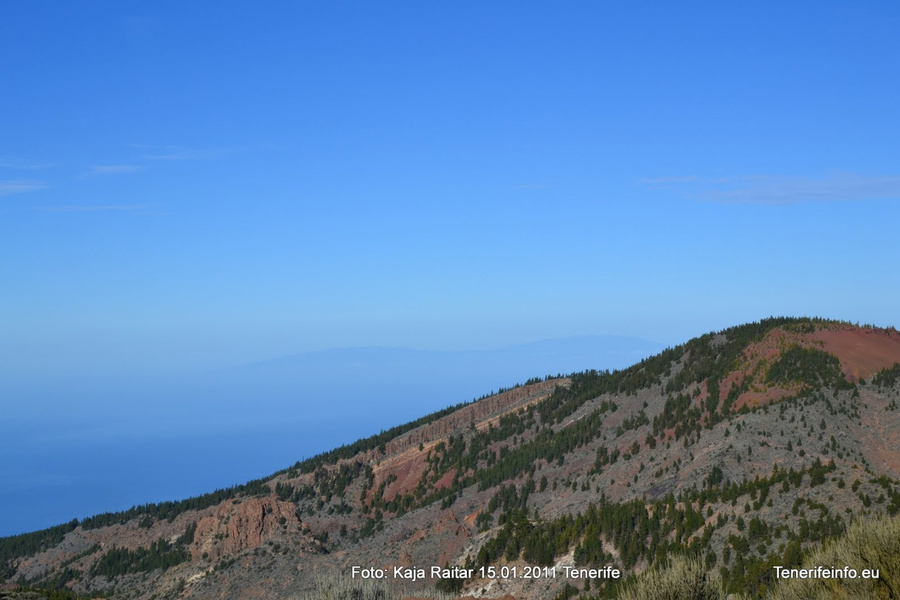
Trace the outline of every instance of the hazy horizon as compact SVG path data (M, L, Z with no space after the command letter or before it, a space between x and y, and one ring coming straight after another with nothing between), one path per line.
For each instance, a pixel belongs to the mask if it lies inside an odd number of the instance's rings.
M662 349L661 344L622 336L579 336L490 350L464 351L428 351L399 348L343 348L298 354L232 368L202 370L181 375L82 381L77 385L34 383L26 389L0 385L0 395L25 399L25 406L9 407L0 426L0 451L8 460L0 469L1 536L25 532L103 512L124 510L136 504L181 499L266 476L301 460L450 406L538 377L595 368L623 368Z
M546 372L518 374L514 364L461 356L467 352L497 353L536 341L602 334L672 346L702 334L775 315L811 316L900 326L897 227L900 217L898 82L900 4L762 3L752 5L576 2L565 6L512 2L460 5L370 2L243 4L125 3L103 0L85 5L40 2L8 3L0 22L0 283L0 434L7 463L0 466L0 535L26 522L52 524L70 506L77 517L91 498L106 498L110 510L148 494L134 482L163 464L185 466L156 480L158 495L201 493L210 482L235 483L303 449L285 431L267 439L264 432L282 427L298 375L241 366L334 348L413 348L407 368L431 351L459 357L458 371L434 368L430 377L459 380L451 404ZM422 414L411 401L380 396L390 410L373 416L354 389L366 384L365 371L340 379L361 428L331 420L328 403L310 401L309 447L321 449ZM417 390L372 369L371 377L409 399ZM242 434L258 441L258 452L228 457ZM227 370L235 385L212 384L216 370ZM104 456L122 456L121 463L89 467ZM192 472L217 473L191 487ZM122 492L107 486L122 472Z

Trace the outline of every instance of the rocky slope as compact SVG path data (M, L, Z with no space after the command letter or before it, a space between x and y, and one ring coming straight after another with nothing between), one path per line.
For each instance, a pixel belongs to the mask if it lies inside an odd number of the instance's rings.
M564 378L535 381L464 406L456 407L295 465L264 480L190 500L143 507L0 541L0 560L5 580L116 598L295 598L309 591L326 576L353 577L354 567L385 569L385 582L422 595L440 589L458 595L529 598L556 596L615 597L623 579L677 554L696 556L732 590L762 596L771 584L771 566L799 564L805 551L842 532L851 520L900 511L900 420L900 335L897 331L810 319L772 319L702 336L620 372L584 372ZM596 568L592 578L576 577L575 567ZM449 568L434 578L431 567Z

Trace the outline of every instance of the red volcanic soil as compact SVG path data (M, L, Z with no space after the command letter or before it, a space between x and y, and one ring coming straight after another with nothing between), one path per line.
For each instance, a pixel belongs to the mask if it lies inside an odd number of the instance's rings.
M821 329L807 336L812 339L824 342L824 349L840 358L843 371L851 380L857 381L861 378L867 378L883 368L890 367L895 363L900 362L900 332L893 330L871 329L861 329L853 327L845 327L838 329Z
M390 475L395 475L397 479L386 488L383 496L386 501L390 501L399 494L408 494L415 489L427 467L426 457L428 450L436 444L430 443L424 450L420 451L415 447L387 459L375 469L376 479L376 485L383 481Z
M475 521L478 516L483 511L480 509L478 509L463 518L464 522L471 527L474 527Z
M791 344L799 344L805 346L815 346L813 341L805 339L803 335L785 331L781 329L774 329L758 342L751 344L745 349L742 363L739 368L726 376L720 384L720 396L724 397L728 393L732 386L740 386L747 376L753 375L757 383L737 398L733 408L739 411L743 406L756 407L775 402L797 391L780 386L772 386L763 384L761 380L767 366L779 355L783 348Z
M449 487L452 483L457 474L457 470L453 468L443 475L434 485L434 489L443 489Z
M797 391L788 387L762 385L760 378L768 364L788 345L797 344L804 347L820 348L838 357L844 374L851 381L869 377L878 371L900 361L900 333L894 330L862 329L851 326L824 328L808 334L803 334L776 329L771 331L759 342L750 345L745 349L743 364L723 379L720 386L720 393L725 395L732 386L739 386L746 376L755 374L756 383L736 400L734 408L738 410L745 405L753 407L777 401Z

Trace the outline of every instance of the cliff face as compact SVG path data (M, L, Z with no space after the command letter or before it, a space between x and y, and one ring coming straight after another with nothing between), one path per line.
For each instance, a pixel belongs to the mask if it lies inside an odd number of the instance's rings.
M223 503L197 521L194 544L190 546L191 557L195 560L204 556L213 561L238 554L243 551L255 549L270 541L283 543L290 538L290 534L299 532L302 538L309 538L309 529L296 515L296 508L292 503L281 501L271 497L263 497ZM307 551L317 546L308 540Z
M432 423L416 429L387 443L383 456L377 449L361 455L363 460L373 463L374 483L372 494L383 482L386 486L383 493L384 500L390 501L399 494L408 494L412 492L428 469L427 458L432 450L451 435L471 428L484 430L497 424L501 417L547 398L557 386L566 386L570 383L568 379L557 379L503 392L462 408ZM460 474L452 469L431 485L436 489L445 489Z
M389 438L359 444L357 452L335 452L297 465L209 504L199 501L169 513L130 513L87 529L87 523L37 537L36 550L16 551L6 542L7 578L126 598L161 596L192 598L289 598L311 588L326 574L349 573L353 567L502 567L608 565L636 574L667 556L684 553L697 555L731 587L759 594L767 560L785 561L839 533L853 519L900 511L900 365L900 333L825 321L774 319L697 338L619 373L583 373L515 388L458 409ZM539 598L556 595L567 582L583 590L586 582L568 578L475 577L440 584L466 594ZM428 578L392 582L411 591L431 589L440 582ZM593 581L595 591L610 582Z

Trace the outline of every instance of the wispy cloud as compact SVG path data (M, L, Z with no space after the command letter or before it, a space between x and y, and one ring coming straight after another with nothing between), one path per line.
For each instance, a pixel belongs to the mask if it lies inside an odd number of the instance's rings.
M50 163L42 163L10 157L0 157L0 168L14 169L19 170L38 170L48 168L52 166Z
M638 184L646 186L660 186L673 184L690 183L699 181L698 176L681 176L679 177L666 177L644 178L638 180Z
M115 212L144 211L154 208L154 205L148 205L63 205L51 206L31 207L31 210L43 212Z
M5 181L0 181L0 196L7 195L30 192L44 189L49 186L43 182L30 180L22 180L14 181L7 180Z
M144 167L139 165L101 165L93 167L79 177L84 178L99 176L123 174L133 173L144 169Z
M639 180L638 184L648 188L661 186L676 190L685 196L696 199L727 204L787 205L814 202L855 201L882 199L900 199L900 176L874 176L844 173L817 178L808 177L763 175L722 178L679 177L645 179Z
M180 150L161 154L147 155L144 157L151 160L172 161L187 161L211 159L221 155L221 152L211 151L185 150Z
M231 151L224 149L205 149L187 148L171 146L133 145L134 147L148 152L141 157L148 160L167 161L186 161L207 160L217 158L229 153Z

